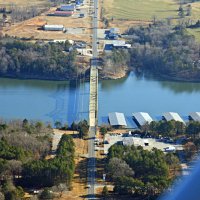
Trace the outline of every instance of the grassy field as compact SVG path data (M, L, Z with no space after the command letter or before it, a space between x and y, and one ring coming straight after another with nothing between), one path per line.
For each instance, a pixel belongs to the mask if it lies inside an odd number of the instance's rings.
M48 0L9 0L3 1L5 0L0 0L0 7L5 6L5 5L8 6L12 4L20 6L25 6L40 5L44 5L48 4Z
M177 11L179 7L178 1L172 0L125 0L127 1L121 0L104 0L104 4L105 14L107 18L121 19L136 20L147 21L152 20L153 16L156 16L157 20L162 19L170 17L173 18L178 18L178 11ZM191 18L194 19L198 19L200 14L200 2L195 2L197 3L192 3L192 14ZM182 6L186 8L186 5Z
M195 36L196 39L199 43L200 41L200 28L197 28L193 29L187 29L190 34Z
M157 18L165 18L169 16L173 17L177 17L177 13L178 5L172 0L144 0L146 1L140 0L126 0L126 4L124 0L104 0L104 5L106 16L109 18L113 17L117 19L141 20L151 20L153 16L157 16Z

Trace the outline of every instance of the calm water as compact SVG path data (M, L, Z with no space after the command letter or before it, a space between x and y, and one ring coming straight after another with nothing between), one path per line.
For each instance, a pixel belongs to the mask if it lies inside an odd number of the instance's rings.
M81 82L74 83L68 82L43 81L33 80L24 80L0 79L0 117L6 119L26 119L41 120L53 123L58 120L63 123L67 122L69 124L73 121L77 121L88 117L89 83L82 84ZM132 124L131 115L132 112L143 111L148 112L153 118L158 119L163 112L171 111L178 112L181 116L186 117L189 112L196 111L200 111L200 83L186 83L180 82L160 81L152 79L142 78L137 78L132 72L127 78L116 80L112 80L101 81L99 84L99 124L106 122L107 120L108 113L116 111L125 113L127 118L128 124Z

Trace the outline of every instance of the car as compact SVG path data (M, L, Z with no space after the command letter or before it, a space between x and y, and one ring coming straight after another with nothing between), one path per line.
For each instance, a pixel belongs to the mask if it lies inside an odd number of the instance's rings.
M87 188L91 188L91 185L89 184L85 187Z
M177 149L173 146L169 146L169 147L164 148L165 152L175 152L176 150Z

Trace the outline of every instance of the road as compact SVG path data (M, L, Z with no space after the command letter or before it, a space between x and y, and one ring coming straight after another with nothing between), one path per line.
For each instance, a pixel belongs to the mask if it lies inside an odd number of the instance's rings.
M95 148L94 141L95 139L98 115L98 69L97 67L98 63L97 58L98 60L98 47L97 40L98 20L98 0L94 0L93 24L93 32L92 47L92 51L93 55L91 60L90 79L90 89L89 110L89 123L90 127L89 131L88 148L88 164L87 169L88 187L89 185L88 192L88 199L95 199L95 173L96 169Z

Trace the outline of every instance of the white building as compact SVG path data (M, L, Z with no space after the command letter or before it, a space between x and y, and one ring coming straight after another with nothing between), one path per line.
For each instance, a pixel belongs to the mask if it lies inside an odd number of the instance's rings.
M148 113L144 112L137 112L132 114L134 119L139 125L140 126L142 126L146 124L150 124L153 120Z
M171 121L172 120L181 122L185 124L185 123L178 113L172 112L167 112L163 114L163 118L167 121Z
M193 112L189 114L189 118L195 121L196 121L200 122L200 112Z
M45 31L63 31L64 30L64 26L62 25L44 25L43 27Z
M127 125L124 114L123 113L113 112L115 113L110 113L108 114L109 118L109 123L110 121L111 126L127 126Z
M63 11L75 11L76 10L76 6L74 5L61 5L60 10Z

